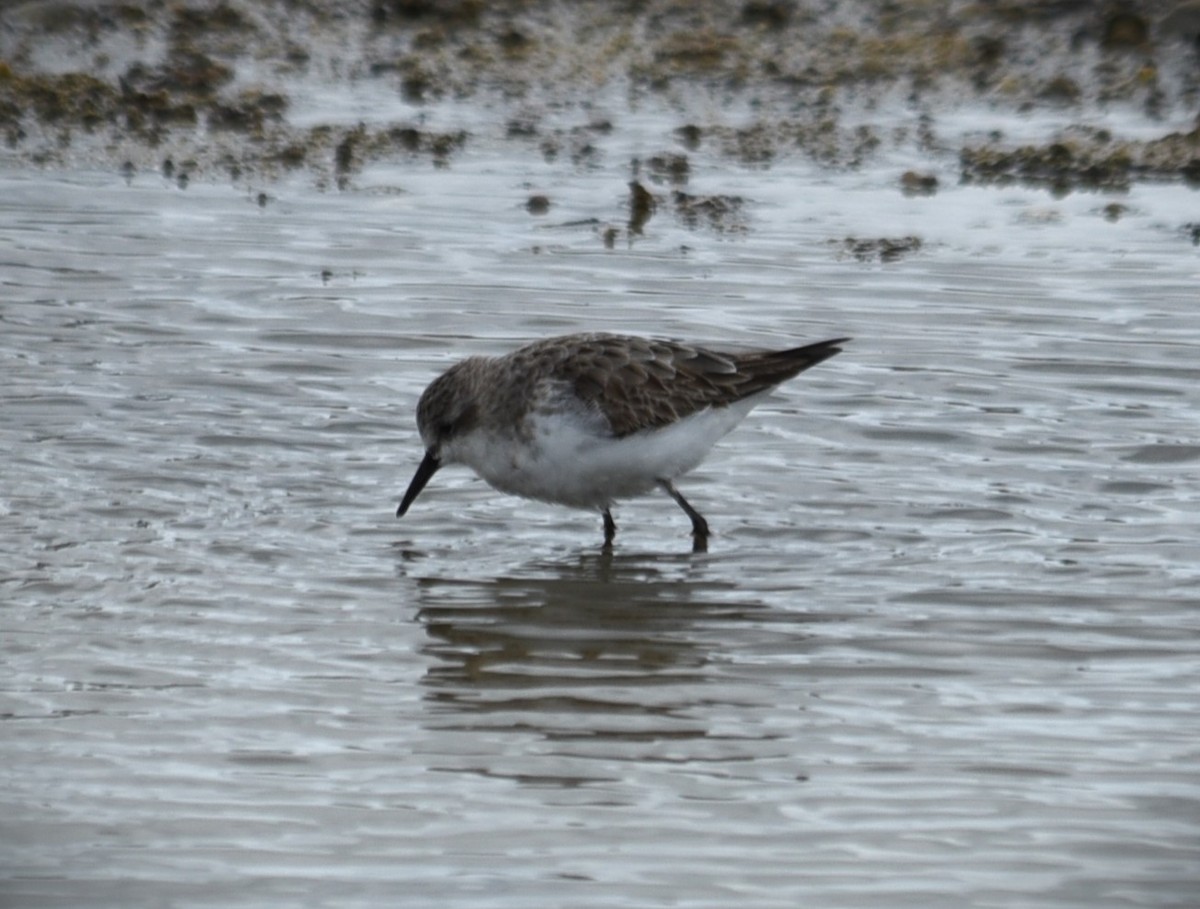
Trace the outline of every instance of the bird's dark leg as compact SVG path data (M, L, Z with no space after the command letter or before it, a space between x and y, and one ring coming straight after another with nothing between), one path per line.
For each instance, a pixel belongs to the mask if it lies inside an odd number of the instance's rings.
M657 482L674 500L685 512L692 521L693 545L693 552L707 552L707 542L709 534L709 530L706 520L690 505L669 480L662 479Z
M603 512L604 542L605 549L611 549L616 530L616 526L609 509L605 508Z

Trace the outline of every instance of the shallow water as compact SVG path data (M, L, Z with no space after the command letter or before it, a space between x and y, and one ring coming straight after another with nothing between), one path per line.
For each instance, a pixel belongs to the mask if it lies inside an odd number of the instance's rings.
M301 181L268 187L177 186L152 175L0 173L2 552L2 903L15 906L467 905L478 906L1192 906L1200 889L1200 631L1197 253L1181 226L1195 217L1195 194L1173 186L1135 186L1114 223L1101 196L955 187L912 200L894 189L902 158L870 172L834 173L795 163L764 170L694 167L689 192L743 196L746 230L689 229L663 205L639 237L628 235L624 166L585 169L477 146L444 171L422 163L371 170L350 192L318 193ZM442 471L402 522L393 513L420 455L412 413L422 387L452 360L558 332L603 328L753 346L853 335L848 351L784 387L679 485L715 529L709 554L691 555L687 519L663 496L621 505L617 551L601 554L599 517L501 497L464 472ZM922 249L886 265L845 255L842 239L920 235ZM531 218L523 204L533 191L553 198L549 215Z

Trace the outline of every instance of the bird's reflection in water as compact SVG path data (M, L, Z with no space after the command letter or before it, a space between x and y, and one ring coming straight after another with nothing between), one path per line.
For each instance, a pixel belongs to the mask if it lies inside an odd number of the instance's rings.
M695 706L710 697L701 691L712 679L707 669L713 649L720 646L723 629L763 610L759 605L739 602L736 587L727 580L705 580L703 564L691 559L599 554L534 564L519 572L487 580L426 579L420 582L418 619L428 632L426 654L435 660L424 681L433 721L440 729L527 729L555 739L662 740L705 736Z

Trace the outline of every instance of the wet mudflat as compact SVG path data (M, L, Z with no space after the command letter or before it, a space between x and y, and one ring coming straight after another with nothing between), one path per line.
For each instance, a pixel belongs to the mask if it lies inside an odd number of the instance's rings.
M354 905L1011 906L1188 906L1200 881L1197 596L1197 252L1183 230L1195 198L1169 186L1135 186L1114 222L1104 196L970 188L906 197L893 183L904 162L839 177L809 164L720 171L720 188L754 212L745 232L693 226L662 202L640 235L628 231L629 191L613 176L481 150L445 167L378 169L351 191L320 192L300 180L272 186L268 201L243 188L93 172L3 175L3 633L4 898L9 905ZM621 505L617 551L601 554L599 517L501 497L465 473L444 470L402 523L392 513L420 453L412 411L425 382L456 358L576 329L613 329L753 346L852 334L847 352L781 389L680 486L715 529L708 555L691 555L686 520L664 496ZM912 236L921 245L887 260L846 240ZM531 186L554 197L549 214L529 214Z
M1196 4L794 4L292 3L11 3L0 17L0 906L32 907L443 906L540 907L1194 907L1200 887L1200 493L1197 151ZM849 334L846 352L781 388L679 486L714 529L707 554L692 554L687 519L665 495L620 504L616 550L602 552L600 517L502 497L464 471L442 470L402 522L394 509L421 455L413 408L427 381L463 355L500 353L534 338L583 330L627 331L724 345L781 346Z

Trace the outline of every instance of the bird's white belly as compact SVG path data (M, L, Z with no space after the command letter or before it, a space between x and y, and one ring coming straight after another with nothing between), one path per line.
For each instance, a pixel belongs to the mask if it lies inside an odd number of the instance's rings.
M677 478L698 466L715 443L737 425L760 398L756 396L726 407L705 409L666 427L632 434L619 439L596 434L596 427L571 414L538 414L530 417L531 434L526 438L510 435L475 433L455 444L452 460L467 464L482 478L499 491L554 503L590 509L606 509L616 500L646 493L660 480Z

